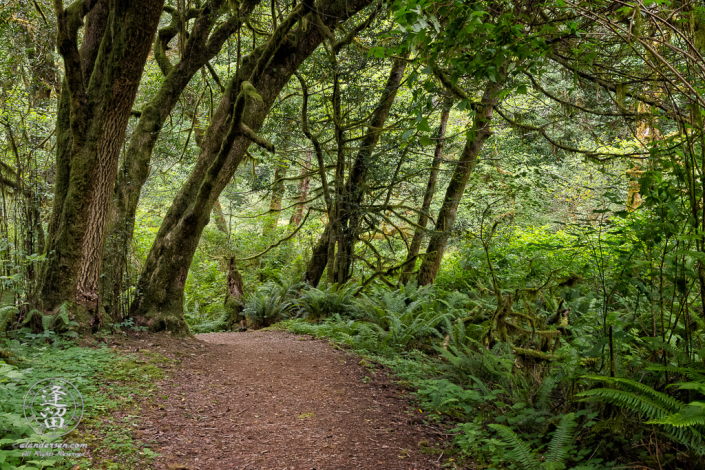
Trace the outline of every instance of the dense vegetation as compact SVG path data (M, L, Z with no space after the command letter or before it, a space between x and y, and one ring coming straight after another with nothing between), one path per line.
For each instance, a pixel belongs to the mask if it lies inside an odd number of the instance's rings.
M412 389L427 420L449 425L456 447L449 465L485 468L701 468L705 461L705 59L705 10L699 2L668 0L384 1L356 0L307 3L207 0L77 1L70 6L61 2L10 0L0 9L0 339L0 398L21 383L23 362L12 357L21 344L55 344L54 354L78 354L66 341L131 327L178 335L271 326L326 337L392 369ZM9 400L0 423L17 418ZM27 437L27 429L0 444Z

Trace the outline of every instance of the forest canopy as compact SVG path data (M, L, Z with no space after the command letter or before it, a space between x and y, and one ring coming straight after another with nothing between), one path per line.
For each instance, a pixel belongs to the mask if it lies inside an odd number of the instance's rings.
M414 378L420 401L452 420L459 456L490 468L605 468L629 464L650 468L701 468L705 451L705 128L705 6L692 0L447 0L318 0L314 2L194 0L4 0L0 7L0 334L9 340L51 332L76 338L134 327L178 336L279 325L377 355Z

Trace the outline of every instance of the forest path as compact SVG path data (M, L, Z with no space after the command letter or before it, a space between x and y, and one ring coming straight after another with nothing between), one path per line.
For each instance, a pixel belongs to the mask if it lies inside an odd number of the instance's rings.
M399 388L392 384L383 372L374 374L358 364L356 356L336 349L326 342L281 331L256 331L240 333L216 333L196 335L198 341L180 350L181 363L160 386L160 406L150 411L145 410L150 437L156 439L159 456L154 463L157 469L320 469L433 469L441 467L437 456L420 453L418 445L424 439L432 443L438 439L421 426Z

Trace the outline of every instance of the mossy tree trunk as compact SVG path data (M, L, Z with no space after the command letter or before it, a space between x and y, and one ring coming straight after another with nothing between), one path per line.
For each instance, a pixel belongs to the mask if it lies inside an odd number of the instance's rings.
M496 102L497 96L502 87L501 82L493 82L487 86L477 109L472 128L470 132L462 153L455 167L440 210L434 231L431 235L424 259L420 267L417 277L419 285L425 285L433 283L440 268L442 257L455 222L458 208L469 179L476 165L478 156L485 142L492 134L490 125Z
M113 194L113 201L109 215L108 232L103 260L104 279L101 293L105 309L120 315L118 306L123 286L123 274L126 270L128 250L133 238L135 218L142 188L148 176L153 149L165 122L192 78L200 70L220 51L225 41L235 33L260 0L248 0L243 2L238 15L231 15L216 27L217 21L223 16L225 0L211 0L198 10L193 9L183 12L167 9L173 19L169 25L159 30L154 47L155 58L164 76L164 81L154 97L141 111L138 123L130 138ZM166 54L167 44L184 29L184 23L191 19L195 20L183 47L178 62L173 66Z
M434 151L434 155L427 185L414 234L410 244L406 259L405 270L400 277L400 282L405 285L411 278L415 265L414 260L417 258L429 219L430 209L434 194L438 175L443 156L444 141L446 132L447 123L449 118L452 101L448 100L443 103L440 119L440 123L437 135L437 140Z
M162 10L163 0L120 1L97 0L92 2L78 1L64 9L63 2L54 1L58 26L57 47L64 60L65 73L57 118L57 176L53 209L46 246L47 260L43 268L40 286L41 303L44 309L53 310L65 302L79 302L88 314L78 319L80 323L92 325L100 324L100 312L95 308L98 295L97 279L99 274L108 212L118 165L118 158L132 107ZM79 52L77 33L87 18Z
M153 331L166 330L176 334L187 334L188 330L183 317L183 290L193 256L215 200L232 177L252 141L262 145L253 134L260 128L276 98L301 64L320 44L324 37L320 30L311 26L316 23L311 17L312 13L298 10L281 23L268 42L243 59L238 75L232 78L207 130L199 157L192 172L173 202L161 226L148 255L138 283L136 297L129 314ZM314 8L330 27L369 4L369 0L338 1L318 1ZM248 99L241 115L243 124L251 131L248 135L236 135L230 142L226 139L234 112L236 99L243 83L248 78L262 100ZM288 30L304 12L307 18L293 30Z
M244 284L242 276L237 267L235 257L231 256L228 263L227 288L226 298L224 302L225 316L224 326L227 331L240 327L241 329L244 325L243 321L245 318L242 313L244 308L243 306L244 298Z

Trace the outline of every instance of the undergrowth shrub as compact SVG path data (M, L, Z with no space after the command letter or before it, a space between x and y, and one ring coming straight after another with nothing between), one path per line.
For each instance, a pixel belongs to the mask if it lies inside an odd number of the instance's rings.
M359 318L359 306L355 298L358 286L354 284L349 284L343 285L334 284L324 289L320 289L313 287L306 289L296 303L300 308L305 318L316 321L327 317L334 314L338 314L345 317L354 318Z
M290 307L291 303L287 301L282 301L281 290L273 286L269 286L247 296L244 306L243 313L250 323L253 328L261 328L269 326L285 318L287 309Z

